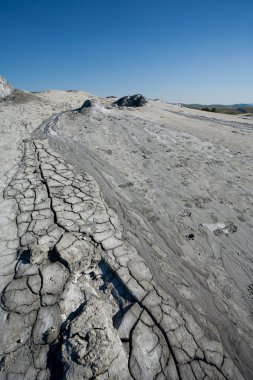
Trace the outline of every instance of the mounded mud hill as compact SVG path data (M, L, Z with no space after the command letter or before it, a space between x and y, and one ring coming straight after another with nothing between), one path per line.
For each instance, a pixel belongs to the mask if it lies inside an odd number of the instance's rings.
M8 95L1 99L0 100L0 101L8 103L17 104L23 104L34 101L39 101L39 97L37 95L27 92L15 89Z
M137 95L127 96L125 96L115 101L113 104L118 106L121 107L140 107L146 104L147 102L147 101L142 95L138 94Z

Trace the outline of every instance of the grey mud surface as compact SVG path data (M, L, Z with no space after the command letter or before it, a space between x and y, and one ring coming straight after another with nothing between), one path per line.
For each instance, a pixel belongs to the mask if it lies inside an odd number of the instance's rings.
M153 102L136 111L109 106L109 101L97 99L95 104L84 112L72 111L65 112L68 93L40 94L40 103L46 101L48 110L54 116L44 117L38 109L37 130L33 110L22 107L27 119L31 118L34 124L23 129L15 143L19 150L19 157L13 152L9 160L15 164L3 180L3 202L8 228L2 229L0 334L2 338L0 357L0 379L184 379L225 379L230 380L251 379L253 372L252 358L253 350L252 305L253 283L252 248L253 244L252 223L252 158L247 147L238 153L234 130L252 140L250 125L246 131L236 128L227 119L222 132L228 138L218 143L210 125L195 115L185 117L179 107ZM73 95L68 108L75 109L80 95ZM8 107L16 108L8 103L2 111L8 124ZM209 120L219 129L224 121ZM53 107L49 104L53 97L61 100ZM206 126L206 140L202 136L201 125Z

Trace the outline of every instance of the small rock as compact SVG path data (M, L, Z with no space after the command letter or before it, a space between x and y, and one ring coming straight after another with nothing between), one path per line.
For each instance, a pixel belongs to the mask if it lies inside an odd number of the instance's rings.
M192 233L191 233L185 237L190 240L194 240L195 235Z
M29 247L31 253L31 257L30 261L32 264L36 264L39 265L48 258L48 254L49 248L47 244L43 244L39 245L35 243L34 244L30 244Z
M223 231L225 234L230 233L235 233L237 231L237 227L232 223L231 223L227 225L226 226L223 230Z
M215 229L213 232L214 235L217 236L222 235L223 234L223 230L218 228L219 229Z

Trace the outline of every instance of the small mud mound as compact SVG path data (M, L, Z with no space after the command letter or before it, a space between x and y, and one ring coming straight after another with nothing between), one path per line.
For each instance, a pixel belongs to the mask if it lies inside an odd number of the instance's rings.
M40 101L40 103L42 99L35 95L29 92L22 91L20 90L14 89L12 93L4 97L5 98L0 98L0 101L3 102L15 104L22 104L27 103L33 101Z
M88 99L86 100L85 100L83 104L78 110L80 113L83 113L95 106L95 104L94 100Z
M129 96L125 96L119 99L112 104L119 106L120 107L140 107L146 104L147 103L147 99L141 95L139 94L135 95Z

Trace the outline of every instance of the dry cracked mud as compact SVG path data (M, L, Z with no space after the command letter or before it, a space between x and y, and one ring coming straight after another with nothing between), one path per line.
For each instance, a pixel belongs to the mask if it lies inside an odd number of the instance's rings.
M66 135L57 136L60 118L76 117L76 110L68 115L58 113L42 124L33 137L27 129L19 142L20 156L6 178L8 185L3 187L3 204L11 205L6 221L6 227L1 236L1 283L0 332L2 339L0 347L0 379L38 379L128 379L145 380L158 379L185 380L212 379L231 380L250 379L252 372L251 360L252 348L251 342L252 326L249 317L242 308L242 321L234 322L241 334L239 340L246 339L241 353L231 344L235 336L228 327L227 339L189 286L189 277L179 265L180 287L178 278L174 289L171 281L176 276L171 262L171 272L160 272L162 280L168 276L167 288L159 278L159 273L153 271L151 259L145 252L145 244L149 245L151 232L138 215L138 206L132 220L125 212L125 219L132 223L131 227L120 218L112 202L118 203L118 199L109 186L109 193L104 191L95 179L96 169L94 162L87 160L85 166L71 164L75 153L69 153L66 145ZM232 223L212 223L202 227L210 230L215 239L235 233L238 228ZM179 212L179 219L190 218L192 211L192 206L186 206ZM210 288L215 288L220 275L218 271L208 279ZM119 188L123 190L133 186L133 182L123 180ZM152 245L157 255L163 257L164 251L157 245ZM142 152L146 161L153 153L146 150ZM134 244L141 237L144 245ZM219 298L221 312L224 306L223 301ZM189 232L188 239L194 239L194 234ZM70 141L69 146L71 151L75 142ZM227 287L222 291L228 293L232 290ZM192 279L192 284L196 285L197 279ZM101 110L97 108L96 118ZM111 194L111 202L106 201ZM62 138L61 145L56 142ZM197 202L206 202L198 198Z

